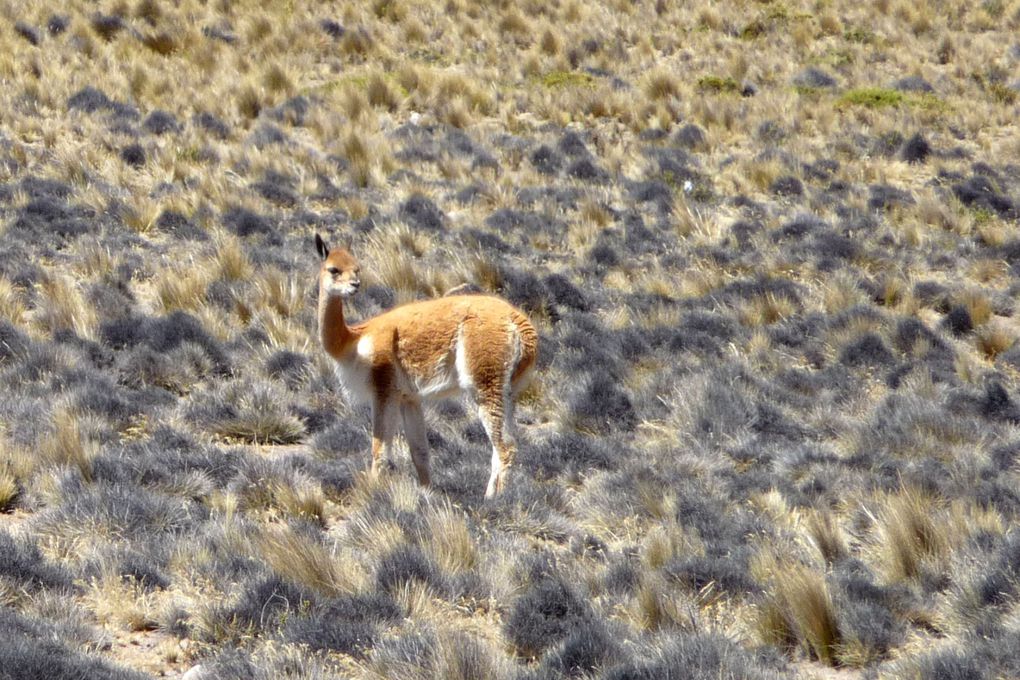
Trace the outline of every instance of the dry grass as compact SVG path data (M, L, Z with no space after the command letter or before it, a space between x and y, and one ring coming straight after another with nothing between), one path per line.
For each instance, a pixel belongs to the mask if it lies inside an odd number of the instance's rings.
M978 349L984 357L993 362L998 355L1012 347L1016 341L1016 331L1002 323L990 323L978 330L975 341Z
M823 576L811 568L798 564L777 564L772 574L772 585L769 598L759 609L758 630L764 642L781 646L799 646L812 657L829 665L835 665L841 640L832 599Z
M216 249L213 262L215 271L218 278L228 281L246 280L250 277L252 270L252 265L240 240L236 237L224 234L220 234L217 238Z
M945 532L940 526L938 505L934 499L918 490L906 488L885 498L880 519L880 555L885 567L887 578L893 582L915 579L922 575L922 568L938 566L948 547Z
M31 480L35 468L37 464L35 456L9 441L0 435L0 512L9 512L18 500L26 483Z
M815 512L810 514L806 520L805 529L808 536L826 563L833 564L845 558L849 553L846 537L832 514L828 512Z
M291 277L276 269L268 269L256 280L255 285L261 306L269 309L281 317L286 318L291 318L299 314L306 304L307 298L305 286L295 278Z
M619 645L620 658L580 676L625 675L688 633L721 632L747 648L750 631L796 658L863 667L866 675L896 674L939 640L976 656L973 629L1017 628L1013 603L984 603L975 584L1015 530L1016 426L1015 222L1003 200L1018 201L1008 160L1020 154L1008 53L1017 25L1015 1L933 8L901 2L853 3L498 2L370 0L346 3L74 1L6 4L0 43L0 208L0 320L13 352L0 345L0 511L79 583L74 600L86 619L117 631L150 629L169 600L188 609L185 660L211 664L226 639L265 676L455 678L554 674L551 655L528 666L508 653L506 624L528 578L552 574L576 588ZM363 443L337 424L366 420L344 401L331 366L315 347L313 231L352 240L367 284L354 312L439 295L466 281L520 301L540 327L542 384L519 400L521 483L505 500L483 505L473 487L485 474L487 447L470 409L430 422L437 487L424 493L410 482L399 444L399 471L378 479L354 472L367 466ZM364 657L310 652L277 631L214 630L218 607L269 570L325 597L375 594L375 570L383 556L411 544L454 583L489 595L452 597L411 577L393 593L405 618L385 624ZM123 536L71 517L54 530L32 516L63 512L72 483L186 506L187 530L160 538ZM839 579L851 562L864 576L923 607L889 611L907 637L887 650L835 627L846 595ZM700 593L667 577L671 563L747 560L761 534L784 556L750 561L765 601L713 584ZM170 551L168 592L154 594L95 567L108 551L162 552ZM60 622L54 600L3 578L0 599L38 618ZM142 411L125 419L68 407L98 377L109 378L110 406ZM419 193L445 214L441 232L409 224L399 207ZM843 351L867 332L887 348L855 365ZM246 234L223 218L231 208L247 209L271 225ZM242 479L252 455L275 458L264 480ZM573 430L584 407L608 419L603 430ZM909 163L903 144L918 132L932 153ZM902 91L892 84L910 75L930 82L935 94ZM158 108L174 118L174 130L159 134L145 122ZM946 313L961 305L974 330L947 330ZM170 209L187 216L186 233L156 220ZM833 88L800 79L811 66L834 77ZM1003 384L1010 404L989 403L988 380ZM177 309L202 327L158 325ZM803 195L777 192L777 178L801 180ZM120 648L92 640L84 647L108 659ZM783 228L807 214L816 221L801 235ZM313 457L320 436L344 452ZM110 471L95 464L109 454L131 463ZM525 226L492 226L502 208ZM122 155L134 142L145 150L141 166ZM608 377L605 394L584 392L595 377ZM46 25L55 14L70 17L64 32Z
M478 549L463 516L448 505L444 504L429 509L425 518L426 533L420 538L432 557L445 570L455 573L467 572L476 568L480 560Z
M160 308L167 313L176 310L194 311L205 304L205 293L209 282L207 270L200 265L183 266L179 267L169 266L158 275L155 284L155 291Z
M9 281L0 277L0 317L9 321L16 325L20 325L26 309L21 291L17 288Z
M158 617L161 607L162 594L157 591L148 590L131 578L125 578L111 569L89 583L84 599L89 609L94 612L100 623L114 626L133 631L144 631L155 630L158 626Z
M365 576L356 561L344 560L320 542L286 528L278 528L265 531L256 543L259 553L275 571L287 579L328 596L357 592L363 588Z
M92 480L92 462L99 450L98 445L87 436L83 429L80 416L69 409L64 408L55 412L52 418L52 429L40 443L39 454L42 461L49 465L58 466L70 466L76 468L84 480Z
M39 284L40 301L33 319L37 328L46 333L52 333L61 330L70 330L82 337L93 338L98 320L95 309L85 298L76 282L66 275L53 273Z

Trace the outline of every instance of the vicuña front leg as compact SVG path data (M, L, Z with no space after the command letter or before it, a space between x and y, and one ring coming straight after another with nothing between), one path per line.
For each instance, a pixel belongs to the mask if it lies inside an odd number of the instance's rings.
M372 468L372 473L377 476L381 472L392 468L393 464L390 458L392 447L392 442L397 429L397 420L399 416L398 406L393 400L377 398L373 406Z
M430 475L429 452L425 419L420 404L406 403L401 406L404 434L407 441L411 458L416 470L420 484L424 486L430 485Z

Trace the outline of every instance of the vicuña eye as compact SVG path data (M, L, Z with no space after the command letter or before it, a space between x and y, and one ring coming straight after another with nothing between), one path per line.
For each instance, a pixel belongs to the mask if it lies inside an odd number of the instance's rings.
M341 272L338 268L334 267L329 267L328 269L327 267L327 272L332 275L337 275Z

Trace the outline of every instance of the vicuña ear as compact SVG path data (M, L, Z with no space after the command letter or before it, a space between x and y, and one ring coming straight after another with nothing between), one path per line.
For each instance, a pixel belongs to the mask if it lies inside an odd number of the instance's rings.
M344 249L350 252L352 247L352 239L350 235L347 235L344 239Z
M329 256L329 248L321 237L317 232L315 235L315 243L317 251L321 258L324 259Z

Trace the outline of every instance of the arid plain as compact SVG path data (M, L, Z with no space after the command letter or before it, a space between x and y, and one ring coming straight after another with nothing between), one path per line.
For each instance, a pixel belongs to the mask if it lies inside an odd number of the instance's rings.
M1020 1L467 1L0 0L0 617L0 678L138 678L162 675L207 678L672 679L877 678L983 680L1020 677L1020 135ZM471 405L449 400L427 410L433 486L421 490L405 451L389 475L369 476L369 413L349 406L317 335L315 234L349 246L361 264L361 287L346 309L352 321L466 285L504 297L528 313L540 336L536 379L518 401L519 450L506 492L485 502L491 448Z

